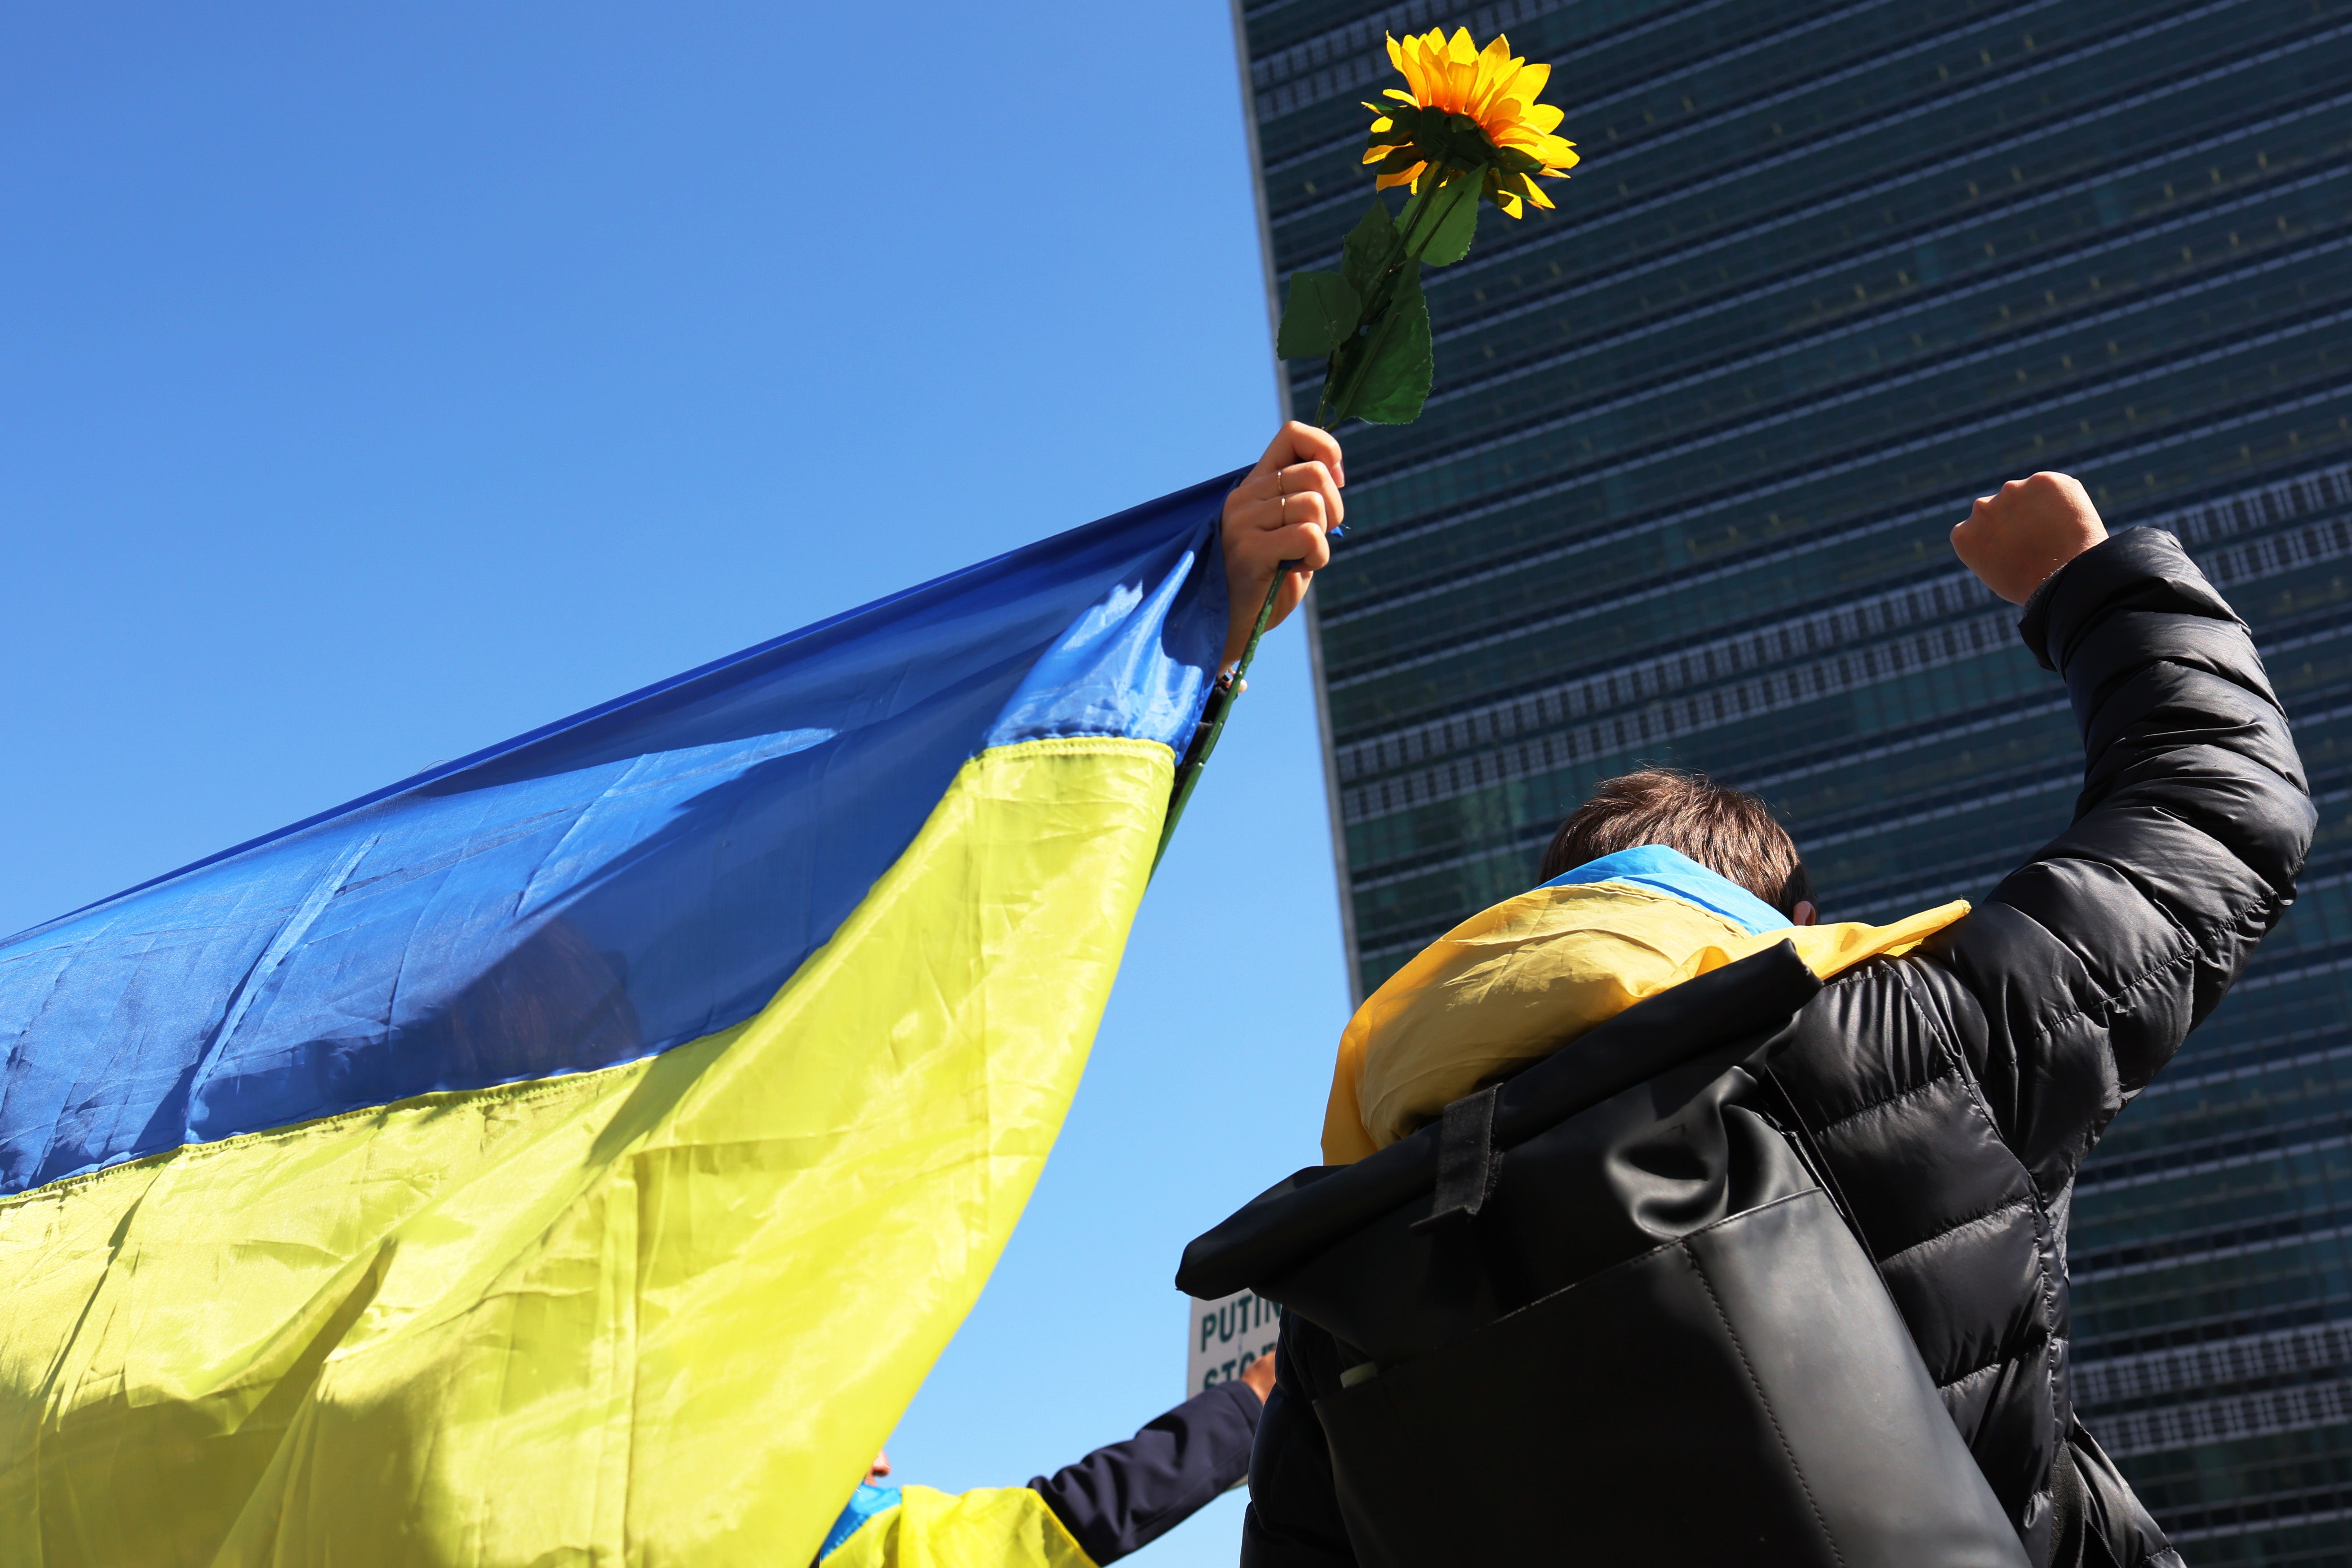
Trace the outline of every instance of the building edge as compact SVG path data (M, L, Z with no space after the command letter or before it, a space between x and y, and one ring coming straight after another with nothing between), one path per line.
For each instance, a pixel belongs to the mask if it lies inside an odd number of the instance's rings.
M1351 1010L1364 1000L1352 903L1351 889L1332 724L1324 688L1324 664L1316 600L1311 588L1305 603L1307 637L1326 792L1327 813L1330 826L1336 889L1345 953L1347 981Z
M1343 939L1347 986L1351 1008L1360 1005L1363 996L1332 722L1326 689L1317 596L1310 590L1302 605L1335 872L1335 889ZM1239 94L1267 310L1268 347L1279 416L1286 421L1295 416L1283 361L1273 353L1281 314L1270 225L1270 205L1264 182L1244 0L1229 0L1238 77Z

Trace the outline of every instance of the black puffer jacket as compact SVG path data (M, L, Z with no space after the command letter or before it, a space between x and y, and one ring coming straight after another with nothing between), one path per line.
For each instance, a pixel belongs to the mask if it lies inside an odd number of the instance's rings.
M2036 1563L2051 1561L2054 1463L2063 1442L2084 1484L2090 1562L2102 1547L2123 1568L2180 1561L2073 1414L2067 1363L2066 1222L2074 1174L2105 1127L2214 1006L2289 902L2315 822L2299 760L2247 630L2168 534L2142 529L2114 537L2062 570L2029 605L2021 629L2030 647L2065 680L2086 742L2086 777L2074 825L1961 921L1908 958L1871 961L1830 982L1804 1009L1774 1072L1825 1156L1953 1418ZM1286 1357L1259 1433L1243 1563L1255 1568L1351 1563L1311 1405L1328 1371Z

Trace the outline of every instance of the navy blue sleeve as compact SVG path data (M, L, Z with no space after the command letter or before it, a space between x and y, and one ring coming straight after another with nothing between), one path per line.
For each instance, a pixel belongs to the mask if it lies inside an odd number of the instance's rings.
M1051 1477L1034 1477L1028 1485L1039 1493L1092 1561L1101 1566L1146 1546L1241 1480L1246 1473L1262 1405L1257 1394L1244 1384L1235 1381L1214 1386L1149 1423L1134 1437L1101 1447Z

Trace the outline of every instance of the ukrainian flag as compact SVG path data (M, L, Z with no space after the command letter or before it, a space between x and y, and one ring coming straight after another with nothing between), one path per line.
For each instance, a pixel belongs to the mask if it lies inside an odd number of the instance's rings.
M1196 721L1226 628L1214 526L1223 479L869 605L427 773L0 943L0 1563L147 1568L173 1564L805 1564L987 1277L1035 1182L1072 1096L1150 867L1180 747Z

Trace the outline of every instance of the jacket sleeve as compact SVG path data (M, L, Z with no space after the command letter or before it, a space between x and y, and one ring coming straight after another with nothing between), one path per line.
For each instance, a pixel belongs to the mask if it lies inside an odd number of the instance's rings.
M2105 1549L2108 1561L2125 1568L2183 1568L2182 1557L2168 1544L2163 1533L2109 1458L2078 1419L2072 1422L2068 1437L2075 1471L2083 1482L2086 1540Z
M1331 1337L1294 1312L1284 1314L1276 1352L1276 1384L1265 1405L1250 1466L1251 1502L1244 1520L1240 1568L1356 1568L1357 1560L1345 1532L1325 1437L1312 1404L1322 1392L1338 1387L1339 1351Z
M2063 567L2030 602L2020 630L2031 649L2063 679L2085 744L2085 777L2072 826L2002 882L1971 916L1929 944L1920 988L1948 993L1940 1008L1977 1075L1996 1126L2046 1193L2066 1182L2109 1121L2169 1060L2189 1031L2210 1013L2290 902L2316 819L2287 723L2245 626L2168 533L2141 528L2116 535Z
M1029 1482L1096 1564L1106 1564L1144 1547L1244 1479L1262 1412L1258 1395L1244 1384L1233 1382L1214 1386L1147 1424L1134 1437L1097 1449L1077 1463Z

